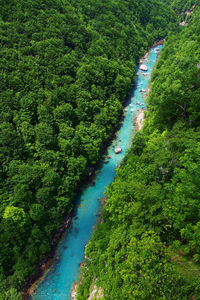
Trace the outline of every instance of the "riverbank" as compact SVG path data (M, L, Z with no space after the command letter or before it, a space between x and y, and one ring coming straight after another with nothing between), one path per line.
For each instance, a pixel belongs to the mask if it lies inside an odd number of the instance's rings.
M166 39L162 39L162 40L155 42L154 43L152 46L152 48L155 47L159 46L164 44L165 40Z
M103 290L102 288L98 288L96 284L94 283L93 283L90 288L90 292L88 300L102 299L103 297ZM70 294L72 300L76 300L76 297L77 293L78 283L74 283L73 286L73 288ZM79 284L81 284L80 282Z
M36 271L31 277L24 281L23 286L21 290L22 298L23 300L27 300L35 291L39 282L43 281L47 272L47 271L56 260L57 259L55 255L57 246L62 237L66 234L66 232L70 227L76 209L76 205L75 205L70 215L67 215L67 221L65 216L64 221L61 225L59 229L54 233L51 243L51 249L39 263ZM120 129L123 123L125 115L124 108L121 114L116 125L106 141L100 151L100 160L94 165L89 169L91 169L90 174L82 179L77 186L75 194L78 195L82 190L90 185L95 185L95 179L98 174L98 169L99 171L100 166L104 160L104 157L107 157L107 149L111 144L113 140L116 136L116 134ZM130 96L129 92L122 106L126 105Z
M139 61L140 64L144 63L148 56L149 56L150 52L151 49L158 46L164 45L165 39L163 39L159 41L153 43L153 45L149 48L148 49L146 53ZM159 55L159 51L157 54Z
M139 110L134 121L134 124L136 128L136 132L137 131L141 130L144 122L144 117L145 109L140 109L142 110Z
M141 108L137 113L133 121L131 122L134 122L136 131L141 130L144 120L144 114L146 109L145 108ZM71 299L76 300L77 290L78 287L80 283L74 282L73 287L71 291ZM148 65L149 61L149 56L151 52L150 49L146 54L140 61L141 64L144 60ZM124 116L125 115L127 111L132 110L130 111L134 111L132 104L130 104L125 108L124 112ZM148 83L147 86L145 88L145 94L144 92L145 98L149 95L150 87ZM96 288L92 289L92 285L90 288L91 292L90 295L93 295L97 293ZM136 87L136 90L138 86L139 87L138 90L142 89L139 83ZM102 223L104 219L100 218L98 223ZM162 45L164 41L161 41L159 44ZM153 47L157 47L158 45L158 42L157 44ZM138 94L135 96L137 100ZM83 278L80 280L82 283ZM144 80L146 80L146 77L144 77ZM139 75L140 75L140 73L136 74ZM139 94L140 95L141 95L140 91ZM136 106L137 108L137 103ZM92 297L91 299L93 299Z
M56 249L60 259L54 263L54 269L51 268L44 281L38 286L35 294L33 294L33 299L42 299L42 296L46 295L46 299L50 299L49 297L62 292L63 297L69 296L73 282L76 282L78 275L78 267L84 256L84 249L83 245L86 245L94 229L95 224L97 224L99 215L99 203L98 199L102 197L106 186L113 181L113 179L116 174L116 167L119 165L123 158L127 149L131 146L131 142L133 134L133 120L137 113L139 101L142 108L145 106L143 96L145 95L139 91L142 90L146 90L150 75L149 71L144 78L143 72L139 72L136 84L135 84L129 99L125 100L126 109L124 114L119 121L117 131L113 134L113 138L108 149L105 149L105 155L101 160L100 167L96 173L94 169L90 177L88 175L88 182L93 181L88 185L80 189L81 193L77 198L74 214L75 217L73 223L69 232ZM147 60L148 67L151 71L156 58L156 53L153 49L149 54L150 56ZM122 153L116 155L114 151L116 147L122 147ZM105 158L107 162L106 165L104 162Z
M73 217L75 213L76 205L75 205L70 215L71 216L67 216L67 227L66 224L66 219L64 216L64 221L61 225L59 229L54 233L51 243L51 249L39 263L36 271L31 277L24 281L23 286L21 290L23 300L27 300L35 291L39 282L43 281L47 272L47 271L56 260L56 249L58 244L61 239L66 233L66 232L70 227ZM114 129L110 134L107 140L103 146L100 151L100 155L101 157L97 164L91 167L91 174L83 178L79 183L76 190L75 194L78 195L82 190L90 185L94 185L96 176L98 175L98 171L101 164L104 159L107 155L107 149L111 144L113 140L116 136L116 134L120 129L123 123L125 113L123 109L121 114L117 123ZM130 96L130 92L127 96L125 101L122 105L126 105Z
M52 238L51 244L51 249L39 263L36 271L31 277L24 281L23 286L21 290L23 300L27 300L34 292L37 287L37 284L44 279L46 273L48 268L50 268L53 263L56 259L55 254L57 246L60 240L64 235L69 228L76 209L76 204L74 207L70 215L67 216L68 221L66 227L66 217L64 217L64 221L59 228L55 233ZM120 129L122 125L124 120L125 114L124 108L129 100L131 94L131 90L127 95L123 104L122 105L122 111L120 115L116 125L110 133L107 139L100 150L99 155L100 153L100 160L94 165L90 167L89 175L83 177L77 185L75 193L77 196L85 188L90 185L94 185L95 179L98 174L98 169L99 171L100 166L104 160L104 157L107 157L107 149L115 138L117 133Z
M72 300L76 300L77 291L78 283L74 283L73 286L72 290L70 294Z
M51 244L51 249L39 263L37 269L37 271L29 278L25 281L21 292L22 294L22 298L23 300L27 300L32 293L34 292L37 287L37 284L44 279L47 272L47 271L56 259L55 252L56 254L56 248L58 243L63 236L70 227L72 219L71 216L67 215L64 218L64 222L62 223L60 227L55 233L53 236Z
M51 249L39 263L36 271L31 277L25 280L21 291L23 300L27 300L34 292L37 287L38 283L44 279L46 273L48 268L50 268L53 263L56 259L55 254L57 245L65 233L66 235L66 230L70 228L72 217L74 216L76 208L76 205L75 205L70 215L71 216L67 216L68 220L67 221L67 227L66 224L66 217L64 217L64 221L61 225L59 229L54 233L51 243ZM131 92L128 93L125 100L122 106L122 112L115 127L114 127L112 131L109 135L106 141L102 147L100 151L100 160L94 165L90 168L91 170L89 176L84 176L77 186L75 193L77 196L85 188L90 185L95 185L95 179L98 174L98 169L99 171L100 166L104 160L104 157L107 157L107 150L108 148L116 137L117 132L119 131L123 123L125 115L124 107L126 106L130 98Z
M130 233L130 238L126 240L128 233L123 231L128 230L130 215L137 214L134 212L128 212L130 208L129 203L131 196L126 193L128 185L132 189L132 175L129 175L129 167L131 168L133 160L134 160L133 174L138 161L134 152L129 151L129 156L126 156L124 161L126 161L128 166L125 174L124 169L125 163L112 184L110 188L108 188L108 204L105 208L105 213L102 215L109 216L108 221L106 217L104 219L105 225L98 227L86 249L86 254L90 259L89 263L85 260L87 269L81 271L80 279L82 277L82 282L75 291L77 297L73 300L80 299L98 299L96 298L92 298L97 292L96 286L94 286L94 282L104 290L104 288L108 296L113 292L111 297L109 298L114 299L116 295L119 295L120 299L133 296L133 288L129 287L131 292L126 295L126 291L128 287L128 281L124 280L128 273L130 265L124 263L124 257L125 247L123 247L123 251L121 251L123 243L127 242L127 258L130 247L130 239L135 245L136 252L140 253L137 247L137 242L135 237L134 243L131 239L132 235ZM142 80L146 81L146 78L145 73L139 71L138 76L137 85L130 102L125 112L135 112L132 121L132 125L134 121L136 130L141 130L144 122L145 111L144 96L149 93L149 86L146 82L145 88ZM157 57L158 50L152 49L149 58L145 57L147 60L149 72L150 73L154 66L152 63L152 56ZM124 225L124 219L127 220L127 227L118 225L122 219ZM118 179L120 174L124 181L124 185L120 189L121 183ZM126 178L128 174L130 177L129 185L126 183ZM124 201L121 205L121 196L124 192ZM114 229L119 227L121 231L121 235L119 235L119 231ZM124 218L121 218L122 214L123 210L124 209ZM120 267L121 267L122 273L118 273ZM115 189L113 193L112 187L115 185ZM120 282L119 287L115 282ZM106 242L109 240L113 241L110 243ZM150 77L150 74L148 74L148 81ZM123 204L125 205L126 209L123 208ZM116 251L117 256L113 255ZM111 286L110 279L113 281ZM123 296L121 297L121 292L122 290ZM132 258L130 254L130 262ZM115 267L118 263L119 267ZM138 293L141 297L142 293ZM137 271L135 277L137 278ZM111 231L112 235L109 234ZM108 294L108 289L110 289Z
M134 121L134 124L136 128L136 132L137 131L141 130L144 122L144 117L145 109L140 109L138 112ZM92 290L88 299L92 300L95 296L96 298L94 299L100 299L103 297L103 293L102 289L97 289L96 285L93 285L93 288L90 290ZM73 283L73 287L70 294L72 300L76 300L77 290L79 284L81 284L81 280L82 281L81 279L79 283L76 282ZM104 197L101 202L101 209L105 204L105 197ZM100 218L98 223L102 224L101 223L104 221L102 220L104 219ZM84 268L84 263L83 261L80 265L80 269L83 265Z
M47 268L56 260L55 255L56 246L70 224L69 223L66 229L65 224L60 226L60 229L55 234L52 240L51 246L53 245L51 250L39 264L38 269L34 275L26 281L22 289L23 299L27 299L28 296L34 291L37 286L37 283L41 281L45 273ZM92 170L90 175L83 178L78 185L76 190L76 194L80 193L84 188L90 185L94 185L96 177L98 173L99 168L107 154L107 147L111 144L117 133L120 129L123 123L126 111L124 109L123 112L119 117L118 122L113 130L110 134L107 140L101 149L100 152L101 159L98 163L90 168ZM141 126L139 123L142 122L143 115L140 111L136 117L137 119L136 123L138 123L136 127L140 128ZM123 104L123 108L126 106L130 98L131 93L129 93L126 98ZM154 43L154 47L158 45L163 44L164 40ZM143 58L143 59L147 59L150 52L150 49ZM73 217L76 208L74 208L70 216ZM59 232L63 233L60 237ZM71 224L71 218L70 221Z
M144 122L144 118L145 110L147 109L141 108L143 109L139 110L134 121L134 124L136 128L136 132L137 131L141 130ZM150 48L145 55L145 56L140 59L140 64L144 63L147 59L150 52ZM164 44L165 39L163 39L159 41L154 43L152 47L156 47ZM145 94L146 98L148 97L150 92L150 88L149 83L146 89ZM158 54L159 56L159 53Z

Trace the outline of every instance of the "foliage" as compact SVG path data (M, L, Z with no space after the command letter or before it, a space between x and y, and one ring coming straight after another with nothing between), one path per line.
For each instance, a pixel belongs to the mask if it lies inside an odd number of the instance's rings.
M195 4L195 6L199 4L198 1L199 0L163 0L165 3L169 4L171 8L175 10L175 11L180 13L180 12L182 13L188 11L186 10L190 10Z
M54 0L48 1L24 0L1 0L0 23L0 37L1 41L0 58L1 79L0 94L0 195L1 199L0 214L0 273L1 279L0 288L4 299L15 297L15 290L10 287L19 289L24 279L35 272L37 263L50 248L50 242L53 232L59 227L63 214L72 210L76 188L82 179L88 175L90 166L98 162L101 150L117 123L122 110L122 104L128 94L135 79L136 64L138 59L153 42L165 36L168 30L176 29L175 14L160 1L155 0L129 1L118 0L112 1L75 0L67 1ZM8 294L3 293L7 290Z
M198 271L190 277L185 267L191 272L199 269L200 251L199 236L200 230L199 213L200 191L200 131L199 105L200 91L200 74L197 66L200 62L199 41L199 20L200 12L197 6L192 22L177 34L171 34L167 37L164 48L160 56L151 80L151 91L148 100L148 112L143 131L136 134L133 140L132 147L121 166L117 171L117 176L112 184L107 189L107 198L103 213L103 223L99 225L86 249L85 268L82 275L84 279L78 290L78 298L87 299L84 295L85 283L96 279L96 284L103 289L105 299L200 299L200 283ZM183 265L183 259L175 260L173 254L176 251L185 258L184 266L179 266L179 260Z
M166 45L161 55L155 71L152 77L152 88L148 102L150 118L146 125L150 130L155 127L163 131L166 128L172 128L178 119L188 124L188 126L197 127L200 125L199 104L200 90L200 78L199 70L197 66L200 60L199 41L199 36L200 30L199 21L200 15L198 9L196 16L190 26L182 30L178 37L174 35L169 36L166 41Z

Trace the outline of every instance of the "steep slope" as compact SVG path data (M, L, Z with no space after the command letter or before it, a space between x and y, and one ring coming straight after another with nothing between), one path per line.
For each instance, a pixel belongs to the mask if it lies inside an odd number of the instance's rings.
M4 293L10 287L20 287L23 280L35 271L37 262L49 251L52 234L58 227L65 212L70 213L73 207L73 200L77 186L81 179L89 174L89 167L98 162L100 151L117 123L122 110L122 104L130 90L135 78L136 62L152 42L166 35L167 30L174 29L175 15L159 1L108 1L41 1L34 0L30 1L0 0L0 37L1 41L0 58L1 77L0 98L0 177L1 201L0 212L1 216L0 233L0 288L3 299L17 298L14 288Z
M104 299L200 299L199 263L200 259L199 229L200 223L199 215L200 191L200 120L199 116L200 82L200 53L199 49L200 17L200 11L197 6L194 16L193 21L178 34L170 34L154 71L151 84L151 91L148 101L148 114L143 131L134 136L132 148L117 173L117 177L107 190L107 199L102 216L104 220L103 224L99 225L86 249L86 267L82 269L82 281L78 288L78 295L77 300L87 299L90 288L94 283L103 293ZM184 260L179 256L185 256ZM187 275L193 273L192 277Z

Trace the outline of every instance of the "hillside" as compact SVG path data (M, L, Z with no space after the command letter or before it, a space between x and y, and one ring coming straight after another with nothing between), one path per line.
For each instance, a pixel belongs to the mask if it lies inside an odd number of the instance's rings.
M134 84L137 60L154 41L164 37L168 31L176 28L175 14L162 3L156 0L128 1L119 0L115 1L71 1L1 0L0 23L0 37L1 41L0 56L1 79L0 94L0 188L1 192L0 221L0 299L17 299L16 289L19 290L24 280L34 273L41 258L50 250L52 235L59 226L65 214L69 214L72 210L77 187L81 180L87 177L91 166L99 161L101 150L116 126L122 111L122 104Z
M200 281L199 277L200 265L200 251L199 236L200 224L199 220L200 184L200 114L200 52L199 48L200 36L200 11L198 6L193 14L192 21L178 33L174 34L170 33L166 39L165 44L153 74L151 82L151 90L148 100L148 111L143 130L135 135L131 148L122 165L117 171L117 177L107 190L107 197L105 206L102 213L103 222L98 227L86 248L85 268L82 268L81 283L78 288L77 300L86 300L94 284L103 295L103 299L119 299L200 299Z

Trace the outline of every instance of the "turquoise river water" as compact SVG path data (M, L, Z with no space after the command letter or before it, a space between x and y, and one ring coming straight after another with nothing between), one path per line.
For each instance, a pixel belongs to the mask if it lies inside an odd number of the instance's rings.
M79 204L75 212L75 215L72 220L72 226L66 235L59 243L56 255L60 258L52 264L44 280L40 282L35 292L30 299L37 300L69 300L73 283L78 279L79 273L79 265L84 257L84 249L91 236L98 219L97 215L100 208L100 204L98 199L104 196L105 188L107 186L112 182L116 174L115 170L125 155L127 149L130 147L132 138L135 131L134 120L138 112L141 108L145 108L145 93L150 77L151 72L157 58L157 54L154 46L151 50L149 54L143 63L147 65L148 70L145 72L137 70L137 79L131 96L126 105L125 112L125 117L122 126L116 134L116 138L111 143L107 150L107 154L111 157L108 164L102 162L95 178L95 185L88 185L88 187L83 190L79 196ZM122 152L118 154L115 154L114 149L118 147L122 148ZM162 46L155 47L161 49Z

